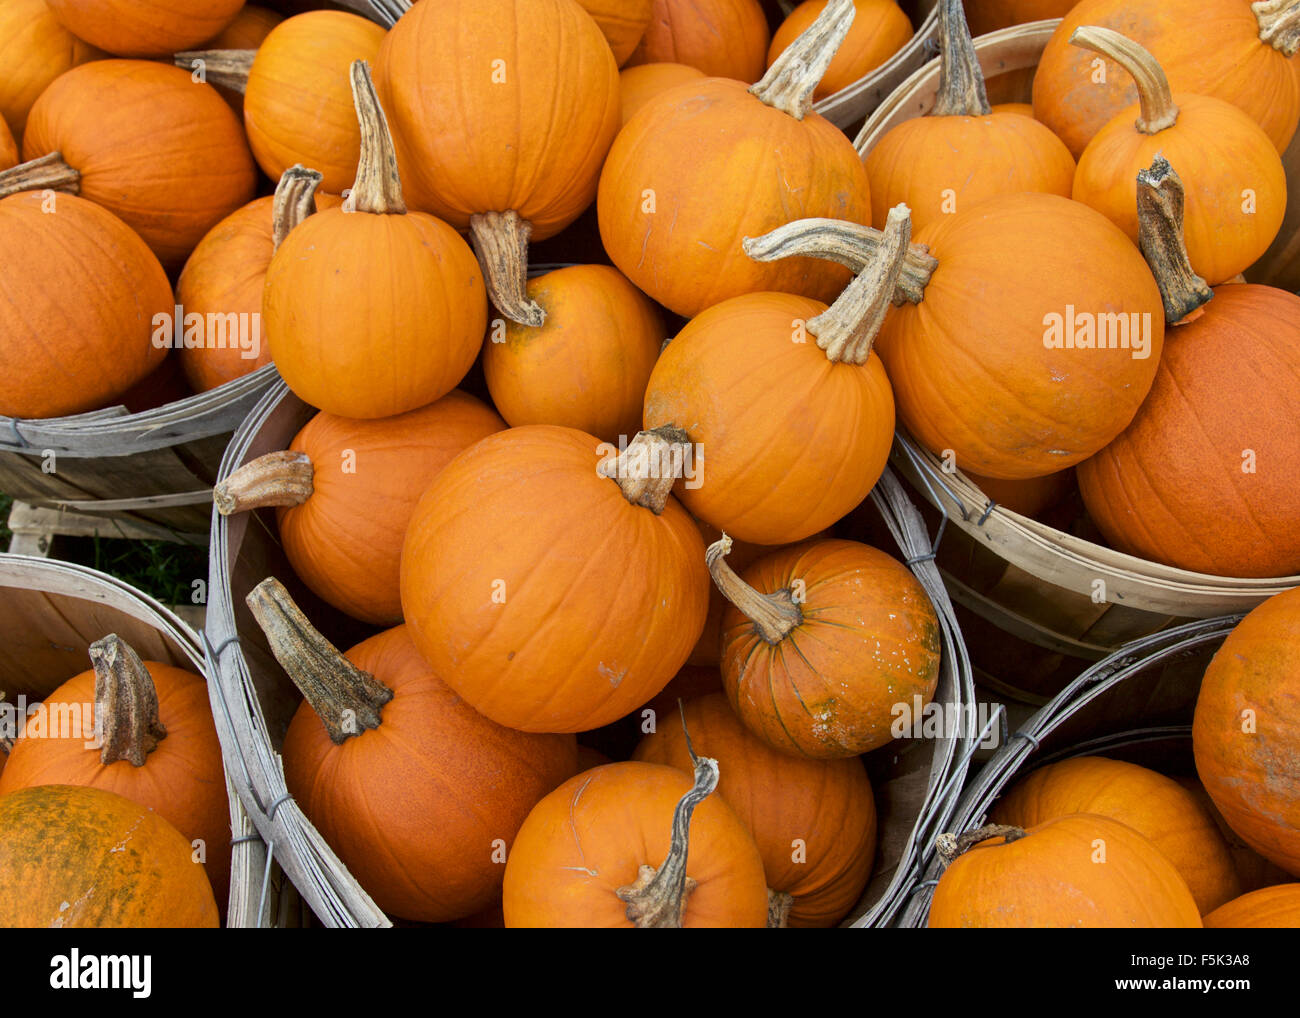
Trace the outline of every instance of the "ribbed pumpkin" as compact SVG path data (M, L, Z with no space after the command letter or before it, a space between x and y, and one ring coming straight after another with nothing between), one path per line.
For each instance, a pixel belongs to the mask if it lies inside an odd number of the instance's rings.
M1285 171L1276 150L1255 121L1233 104L1208 96L1171 92L1165 74L1147 50L1108 29L1087 26L1075 32L1074 44L1105 55L1135 77L1141 104L1122 110L1094 136L1080 157L1071 197L1099 210L1137 242L1139 237L1136 175L1159 154L1177 169L1186 190L1184 237L1192 268L1213 286L1237 276L1261 256L1277 234L1287 203Z
M766 18L759 0L654 0L654 9L648 26L627 64L631 66L659 62L675 62L697 67L708 76L729 78L748 83L755 81L762 75L770 37Z
M1147 839L1126 824L1106 817L1075 813L1050 820L1024 831L1003 827L984 829L940 845L940 852L958 853L942 874L934 893L928 924L930 928L1200 928L1202 924L1193 896L1176 868ZM973 848L962 851L966 843L979 837Z
M113 792L156 811L192 842L202 842L201 859L218 900L224 901L229 882L231 847L229 804L221 750L212 716L206 683L195 673L157 662L143 662L119 637L111 634L89 647L93 669L70 679L44 698L45 711L28 720L24 738L16 739L12 755L0 778L0 796L37 785L83 785ZM79 716L82 726L76 730L57 730L50 718Z
M1230 901L1204 917L1205 928L1235 929L1256 928L1300 928L1300 883L1290 883L1257 890Z
M646 31L654 12L654 0L577 0L580 4L595 21L609 44L618 65L622 66L633 53Z
M93 203L71 195L44 196L25 192L0 200L0 256L6 266L0 285L0 414L22 418L56 417L98 408L118 397L162 362L167 349L153 343L156 315L173 315L172 293L164 271L142 240L117 218Z
M73 785L47 785L25 789L0 797L0 928L218 928L220 915L204 869L193 861L190 842L153 810L105 790Z
M493 322L483 350L483 370L494 405L510 425L551 424L578 429L615 443L623 436L630 440L640 429L642 401L650 374L665 339L664 323L656 306L615 269L600 264L563 268L529 279L527 297L546 312L545 322L537 328L500 319Z
M364 61L352 65L352 86L362 133L362 154L356 182L344 207L316 213L292 231L277 251L267 272L263 308L265 330L276 367L294 393L318 408L347 417L371 419L403 413L435 402L458 384L476 359L488 316L483 279L469 247L451 226L430 215L407 211L386 122Z
M0 194L21 190L70 190L110 210L138 233L167 267L179 266L203 237L220 220L253 198L257 174L238 118L213 87L194 82L189 74L177 68L140 60L100 60L74 68L55 80L32 107L23 142L23 155L28 162L0 175Z
M620 72L620 87L622 122L625 126L633 115L654 98L678 85L688 82L697 82L706 76L698 69L682 64L663 62L626 68Z
M600 168L620 124L618 67L600 29L574 0L443 0L415 5L388 34L377 58L377 85L391 121L410 204L439 216L459 229L469 229L487 276L492 302L504 316L522 324L541 325L542 313L524 294L527 241L550 238L578 217L593 200Z
M731 603L722 620L721 663L724 690L744 725L767 744L785 754L825 760L860 754L890 743L898 703L916 712L933 698L939 676L940 634L937 616L920 582L900 563L883 552L857 542L838 540L811 541L758 559L740 577L726 564L727 538L709 547L707 559L714 581Z
M909 17L894 0L854 0L855 17L847 35L814 93L814 99L824 98L854 83L886 62L911 39L914 31ZM767 63L769 68L799 34L806 30L827 5L827 0L804 0L788 15L774 35L768 50Z
M695 782L674 767L636 762L610 764L576 775L537 804L521 828L507 862L503 894L506 927L663 928L763 927L767 917L767 894L761 856L748 830L728 805L714 794L719 770L718 762L704 757L695 768Z
M55 15L45 0L5 0L0 6L0 115L7 123L16 139L21 141L30 108L39 96L54 79L73 67L105 55L101 51L72 35Z
M1228 848L1213 819L1198 803L1195 796L1173 779L1136 764L1089 755L1056 762L1031 772L998 800L991 817L996 823L1028 828L1070 813L1090 813L1120 821L1142 834L1173 863L1187 883L1202 915L1211 911L1240 894L1240 887Z
M697 752L719 760L720 777L718 792L751 832L762 856L772 907L768 924L795 927L829 927L837 923L857 902L871 872L876 840L876 814L870 781L859 759L824 761L795 760L768 747L741 724L722 693L689 700L683 706L685 728ZM692 774L693 767L681 721L676 712L661 717L654 733L644 737L636 749L634 760L664 764Z
M1293 875L1300 876L1300 587L1274 596L1251 611L1230 634L1206 670L1197 700L1192 733L1197 772L1207 792L1231 828L1259 853Z
M114 55L132 57L159 57L194 46L215 35L233 21L243 6L245 0L169 0L164 6L149 0L47 0L50 7L67 28L79 38Z
M692 316L730 297L763 291L795 293L828 303L849 281L842 266L811 258L795 258L776 264L760 264L746 257L741 241L802 217L824 217L868 224L871 212L868 178L856 150L833 124L811 111L813 91L853 16L852 0L836 0L753 88L722 77L679 86L650 101L619 133L601 173L597 205L601 239L613 263L645 293L681 316Z
M527 731L583 731L615 721L657 694L685 662L699 636L707 613L708 587L703 544L693 521L670 494L683 440L679 434L643 433L616 459L593 436L571 429L541 425L516 428L484 439L452 461L425 492L409 524L401 564L401 604L414 640L432 667L474 708L501 724Z
M324 838L381 909L407 919L436 922L462 918L489 906L499 893L503 872L500 860L533 805L574 771L577 744L572 736L531 735L502 728L475 712L432 672L417 652L404 625L378 634L341 655L312 627L273 578L256 587L247 600L278 658L307 698L290 724L282 749L287 787Z
M1052 36L1039 61L1033 84L1034 115L1049 126L1078 158L1092 137L1122 110L1138 101L1135 83L1119 66L1107 60L1099 71L1097 55L1068 42L1079 26L1098 26L1115 30L1147 48L1163 68L1174 91L1216 97L1241 108L1261 126L1279 152L1285 150L1300 121L1300 80L1293 58L1300 43L1300 4L1295 0L1277 0L1253 6L1243 0L1083 0L1072 7Z
M965 0L966 14L972 35L979 36L1004 28L1036 21L1064 17L1079 0Z
M1069 197L1076 167L1067 149L1043 123L1012 113L993 113L986 97L983 77L963 15L961 0L942 0L939 6L941 67L938 97L929 115L905 120L884 134L864 159L870 183L873 221L882 222L889 209L900 202L909 205L915 231L993 195L1035 191Z
M259 457L225 479L214 491L218 511L228 514L269 505L277 506L281 544L298 577L318 596L353 617L377 625L395 625L402 620L399 585L400 558L407 524L422 494L443 467L464 449L507 426L491 408L467 394L455 389L431 405L393 417L360 421L320 412L294 438L288 451Z

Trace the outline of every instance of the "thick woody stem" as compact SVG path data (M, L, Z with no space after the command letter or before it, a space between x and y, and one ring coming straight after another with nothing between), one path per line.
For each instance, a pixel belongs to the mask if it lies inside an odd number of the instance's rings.
M484 276L491 304L509 320L528 327L539 328L545 323L545 311L527 295L527 270L528 244L533 226L512 210L505 212L491 212L472 215L470 222L470 239Z
M799 256L822 258L841 264L857 275L878 259L884 236L882 231L850 222L830 219L806 219L792 222L757 238L744 238L742 245L748 257L764 262ZM892 301L897 306L905 302L916 304L923 300L925 288L938 263L925 244L909 244Z
M11 735L8 731L8 726L0 726L0 752L7 754L12 752L14 738L17 738L18 719L16 719L14 724L15 732ZM0 690L0 702L5 701L5 693Z
M767 928L787 928L789 915L794 902L794 897L787 892L781 892L768 888L768 915Z
M313 493L314 468L307 453L285 450L266 454L247 463L234 471L214 488L214 502L220 515L227 516L264 507L284 507L302 505Z
M54 190L77 195L80 191L80 173L65 162L60 152L55 152L18 165L0 173L0 198L26 191Z
M754 623L757 632L769 644L774 645L779 643L803 622L803 614L793 599L792 590L785 589L770 595L761 593L740 578L725 560L732 547L732 540L724 533L719 541L713 543L706 550L706 563L715 584L724 597Z
M597 466L598 474L615 480L630 503L648 508L658 516L663 512L676 480L683 476L690 439L686 432L670 424L652 430L639 432L620 455L602 460Z
M200 74L204 82L221 86L241 94L245 93L256 50L201 50L177 52L173 57L175 66Z
M1094 51L1122 66L1135 80L1139 97L1140 115L1135 125L1140 132L1152 135L1176 124L1179 108L1174 104L1167 77L1153 55L1141 45L1110 29L1098 26L1081 26L1075 30L1070 39L1072 44Z
M1006 844L1027 836L1027 832L1022 828L1008 825L990 824L983 827L957 835L949 833L941 834L936 840L936 851L942 864L946 869L959 856L981 842L996 837L1003 837Z
M369 673L354 666L309 622L278 580L269 577L250 592L245 600L267 638L273 654L322 721L333 743L339 745L361 732L380 727L382 707L393 698L393 691Z
M1259 38L1290 58L1300 51L1300 0L1261 0L1250 5L1259 23Z
M854 20L856 10L853 0L830 0L816 20L787 47L758 82L749 88L749 92L769 106L782 111L798 120L803 120L813 106L814 94Z
M284 171L275 191L272 216L273 238L273 253L278 249L291 230L304 220L316 212L315 194L323 178L321 173L298 164Z
M987 98L985 83L965 16L962 0L940 0L940 73L938 95L931 115L940 116L962 115L981 116L991 114L991 107Z
M353 98L360 128L360 155L355 183L343 205L344 211L378 214L405 214L407 210L402 193L396 153L385 115L376 93L368 63L358 59L351 66L350 73Z
M124 759L136 767L144 766L147 757L168 734L160 721L156 688L148 671L134 650L114 633L90 645L89 654L95 675L95 733L101 747L100 760L106 766Z
M1157 155L1150 168L1140 170L1137 176L1137 200L1140 247L1160 289L1167 323L1173 324L1182 320L1213 298L1213 290L1191 267L1183 235L1184 190L1180 179L1164 156Z

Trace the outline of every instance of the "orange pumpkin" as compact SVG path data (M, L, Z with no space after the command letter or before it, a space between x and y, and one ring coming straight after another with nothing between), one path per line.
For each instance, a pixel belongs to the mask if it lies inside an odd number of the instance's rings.
M721 798L709 794L717 784L718 763L708 759L697 769L695 782L674 767L635 762L612 764L576 775L538 803L522 826L507 861L503 894L506 927L671 928L763 927L767 916L767 893L760 853L743 823Z
M1037 518L1042 513L1060 503L1074 487L1074 470L1066 470L1036 478L1011 481L988 478L969 472L965 474L988 498L999 506L1028 517Z
M680 84L688 82L697 82L706 76L700 70L683 64L667 63L652 63L626 68L620 72L620 87L622 124L626 125L631 117L654 98Z
M493 306L510 320L538 327L545 316L524 294L527 242L551 237L577 218L594 198L599 170L620 123L618 67L600 29L574 0L443 0L415 5L386 36L377 59L377 84L392 121L401 170L413 206L436 214L459 229L470 229L487 277Z
M293 717L282 748L287 787L329 845L382 909L408 919L438 923L471 915L491 905L500 891L503 871L496 854L509 845L533 805L574 771L577 744L572 736L531 735L502 728L477 713L438 678L420 657L404 625L363 641L342 656L313 629L275 580L266 580L247 599L275 652L307 699Z
M364 61L352 65L352 84L362 135L362 156L356 182L344 207L316 213L291 232L273 257L267 273L263 309L266 334L277 369L295 394L317 408L346 417L370 419L405 413L437 400L457 385L475 361L487 321L483 278L469 248L452 227L428 214L407 211L386 122Z
M1031 190L1069 197L1076 166L1068 150L1043 123L1012 113L993 113L986 97L984 80L959 0L942 0L939 7L941 62L939 92L931 114L906 120L886 132L864 158L870 183L873 221L882 221L892 206L902 202L911 209L916 231L991 196Z
M622 435L629 439L640 430L642 398L666 335L657 307L615 269L601 264L561 268L529 280L526 296L546 312L545 322L538 328L499 319L493 323L483 350L483 370L494 405L510 425L551 424L574 428L616 443Z
M829 303L849 281L844 267L806 256L763 265L745 256L742 239L766 233L794 219L824 217L867 224L872 213L867 174L855 149L839 129L811 110L812 92L853 15L851 0L836 0L755 86L718 78L677 86L648 103L619 133L601 173L597 204L601 240L613 263L641 290L679 315L690 317L731 297L763 291L794 293Z
M720 662L721 625L728 603L716 585L711 585L710 592L709 610L704 629L689 659L689 665L716 669ZM733 540L728 561L734 570L743 572L754 560L773 551L771 547ZM699 528L706 548L723 537L719 529L697 519L696 523Z
M1036 21L1064 17L1079 0L965 0L966 16L973 36L980 36L996 30Z
M193 862L190 842L155 811L106 790L75 785L46 785L17 791L0 798L0 926L11 928L219 928L219 911L203 867Z
M0 170L11 168L19 163L18 147L6 123L0 120Z
M824 761L794 760L770 748L742 725L721 692L690 700L683 705L685 728L696 751L719 760L720 777L718 793L751 832L759 849L776 914L769 916L769 924L793 927L829 927L837 924L859 899L872 869L876 838L876 812L870 782L859 759ZM676 712L662 716L654 733L643 737L633 759L649 763L666 764L691 774L693 767L682 724Z
M1205 928L1235 929L1252 928L1300 928L1300 883L1290 883L1257 890L1239 897L1223 905L1204 917Z
M7 267L0 282L0 414L22 418L46 418L78 413L107 405L162 363L167 347L153 341L158 320L169 321L173 310L172 292L164 271L143 241L117 218L93 203L71 195L46 196L23 192L0 200L0 256Z
M633 53L650 23L654 10L654 0L577 0L595 21L607 40L618 65L622 66Z
M280 13L271 9L250 4L245 4L233 20L220 31L202 44L202 48L212 50L218 49L226 50L257 49L274 27L285 19Z
M930 928L1201 928L1201 921L1194 898L1175 866L1143 836L1124 823L1102 816L1077 813L1061 816L1028 829L997 827L972 833L968 840L980 839L948 865L935 889L928 924ZM961 851L965 843L949 835L957 848L940 847L941 852Z
M515 428L484 439L452 461L426 491L409 523L401 563L401 602L412 637L436 673L443 676L470 705L498 723L527 731L584 731L616 721L658 693L686 660L700 633L707 612L708 586L703 544L693 521L670 494L682 442L679 434L641 433L617 459L594 437L572 429L537 425Z
M750 83L762 76L769 39L769 28L759 0L654 0L654 9L648 25L637 47L626 63L630 66L661 62L674 62L696 67L710 77L724 77Z
M69 32L44 0L6 0L0 6L0 115L7 123L15 138L21 141L31 106L51 82L71 68L106 55Z
M1230 634L1206 670L1197 700L1192 733L1197 772L1206 790L1231 828L1260 854L1293 875L1300 875L1300 587L1275 595L1251 611Z
M78 37L112 54L130 57L159 57L190 48L217 34L233 21L243 6L245 0L169 0L165 6L147 0L46 0L50 7L67 29Z
M847 35L814 93L814 99L821 99L853 84L886 62L911 39L914 31L909 17L894 0L854 0L855 17ZM804 0L786 18L773 36L767 55L767 66L771 66L798 35L808 28L827 5L828 0Z

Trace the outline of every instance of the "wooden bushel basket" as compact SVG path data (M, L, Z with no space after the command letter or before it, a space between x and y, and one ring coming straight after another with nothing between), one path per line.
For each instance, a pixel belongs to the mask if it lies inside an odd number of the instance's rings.
M393 923L371 900L312 826L287 791L279 748L301 696L273 657L243 598L268 575L278 577L321 631L342 648L371 632L314 597L295 577L280 546L271 509L225 517L213 514L206 652L223 701L229 706L232 724L229 752L239 754L251 784L239 787L253 821L317 917L328 927L388 926ZM897 741L867 757L879 819L877 858L870 885L845 925L872 926L884 924L898 911L932 854L934 839L943 830L958 797L976 735L955 727L938 739ZM941 621L943 662L935 700L952 717L964 717L962 707L973 702L973 685L969 663L920 516L893 475L887 472L871 497L875 507L936 606ZM222 479L253 458L284 448L315 412L278 382L235 435L221 468Z

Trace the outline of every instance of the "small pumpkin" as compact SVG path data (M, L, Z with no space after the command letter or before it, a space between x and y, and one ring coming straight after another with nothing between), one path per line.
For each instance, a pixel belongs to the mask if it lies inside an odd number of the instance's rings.
M689 665L716 669L720 661L721 623L729 603L715 584L710 587L709 611L704 629L689 660ZM772 551L772 547L754 544L732 539L728 562L734 570L741 572L752 562ZM721 539L723 535L719 529L697 519L697 523L706 547Z
M680 84L698 81L706 76L702 71L684 64L662 62L625 68L620 73L620 87L622 124L626 125L633 115L657 96Z
M93 45L117 56L136 57L157 57L194 46L217 34L236 18L245 0L170 0L165 6L147 0L46 0L51 9L70 32Z
M616 61L620 67L627 61L639 44L654 14L654 0L577 0L598 25L610 46Z
M203 42L203 48L224 50L257 49L274 27L286 19L279 12L263 7L250 4L245 4L233 20L215 35Z
M661 62L674 62L696 67L711 77L725 77L748 83L756 81L762 74L770 36L766 17L759 0L654 0L654 9L648 25L636 49L626 62L628 66Z
M912 38L913 28L907 13L893 0L854 0L855 17L847 35L814 93L815 101L831 95L853 84L885 63ZM771 66L779 56L821 14L829 0L804 0L790 12L772 38L767 55L767 67Z
M1206 929L1283 928L1300 928L1300 883L1290 883L1257 890L1239 897L1223 905L1203 918Z
M66 29L45 0L6 0L0 6L0 115L7 123L15 139L21 141L31 106L52 81L71 68L106 55L80 39Z

